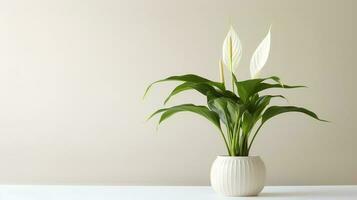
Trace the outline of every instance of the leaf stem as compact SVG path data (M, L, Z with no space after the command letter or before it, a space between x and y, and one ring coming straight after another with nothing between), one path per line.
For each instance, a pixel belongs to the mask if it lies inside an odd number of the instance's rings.
M229 155L230 157L231 155L230 149L225 136L222 130L220 128L220 132L224 140L225 144L226 147Z
M250 149L257 134L261 128L263 124L264 123L261 123L254 134L252 139L249 145L248 150L248 154L250 150Z
M240 121L238 115L236 121L236 122L233 129L233 137L231 142L233 150L235 154L238 154L237 150L236 152L237 144L237 138L239 137L240 125Z

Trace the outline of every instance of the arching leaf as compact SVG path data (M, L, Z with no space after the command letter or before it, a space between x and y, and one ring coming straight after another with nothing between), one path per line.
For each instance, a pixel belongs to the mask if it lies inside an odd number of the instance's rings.
M204 83L199 83L185 82L174 88L167 98L165 99L164 104L166 104L170 99L172 97L184 91L189 90L195 90L201 93L202 94L207 96L208 92L211 92L212 94L219 95L219 94L214 87L213 87L208 84Z
M146 88L143 98L144 98L150 89L153 85L160 82L173 81L181 81L195 83L205 83L220 89L221 90L225 90L225 88L223 84L219 82L212 81L203 77L192 74L187 74L185 75L177 76L173 76L160 80L156 81L152 83Z
M209 110L206 106L202 106L191 104L181 104L183 105L172 106L174 107L160 109L153 113L148 119L148 120L152 118L154 116L158 114L162 113L160 118L159 123L160 124L167 119L173 115L179 112L190 112L198 114L204 117L213 123L217 128L221 129L220 123L218 115L214 112Z
M167 98L165 99L164 104L165 104L174 96L184 91L191 90L195 90L206 96L209 99L221 97L226 97L231 99L234 101L239 101L239 96L238 98L235 94L228 90L223 90L225 91L218 90L214 87L206 83L199 83L185 82L181 84L174 88Z
M271 88L287 88L285 89L303 87L305 86L294 86L284 85L278 77L274 76L266 78L253 79L242 81L240 81L236 82L236 86L238 91L239 97L245 102L252 96L263 90ZM275 84L265 83L263 82L267 80L272 80L277 83Z
M301 107L289 106L271 106L265 111L262 117L262 124L264 123L271 118L277 115L288 112L298 112L303 113L318 120L326 122L328 121L324 120L323 120L318 117L315 113L307 109Z

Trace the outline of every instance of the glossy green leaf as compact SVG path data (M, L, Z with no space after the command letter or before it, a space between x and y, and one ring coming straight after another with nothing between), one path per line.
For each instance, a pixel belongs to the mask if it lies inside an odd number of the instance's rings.
M254 124L253 123L253 117L251 113L246 111L246 112L243 113L243 116L242 121L243 119L242 125L243 133L246 134L249 132Z
M212 81L203 77L192 74L185 74L187 75L176 76L172 76L162 80L156 81L150 84L146 89L143 97L145 97L148 92L153 85L160 82L173 81L181 81L195 83L205 83L209 85L213 86L220 89L221 90L225 90L225 88L223 84L219 82Z
M266 95L259 97L258 95L254 95L248 104L248 108L243 114L242 120L243 120L242 124L243 136L247 139L256 123L261 119L263 111L264 111L269 104L271 99L274 98L281 98L285 99L285 97L281 95ZM249 151L245 150L242 152L249 153ZM247 142L247 141L248 140L244 141Z
M303 87L305 86L295 86L283 85L278 77L274 76L272 77L265 78L259 79L252 79L244 81L236 82L236 84L238 91L239 97L245 102L247 102L250 97L256 94L261 91L272 88L286 88L286 89ZM278 84L265 83L266 80L272 80Z
M209 101L208 103L208 107L217 114L222 122L227 125L230 125L230 123L229 123L231 120L229 112L227 106L227 99L225 98L216 98L214 99Z
M272 77L265 78L251 79L243 81L237 81L235 78L235 82L238 92L239 96L245 101L251 96L254 94L255 89L258 85L260 83L266 80L268 80L270 79L280 83L280 79L278 77L274 76Z
M323 120L318 117L315 113L307 109L301 107L289 106L271 106L266 110L262 116L262 124L264 123L271 118L280 114L288 112L298 112L303 113L318 120L328 122L325 120Z
M274 88L282 88L287 89L298 88L302 88L307 86L294 86L286 85L276 84L264 83L260 83L256 88L254 92L255 93L257 93L264 90Z
M266 95L259 97L257 101L255 103L255 108L254 112L256 115L260 115L265 108L269 105L272 98L281 98L286 100L286 98L284 96L280 95Z
M235 94L228 90L220 91L222 90L217 89L206 83L199 83L185 82L181 84L174 88L167 98L165 99L164 104L165 104L174 96L182 92L189 90L195 90L206 96L208 99L212 99L222 97L226 97L231 99L234 101L239 101L240 99Z
M191 90L195 90L201 93L202 94L207 96L209 91L213 96L213 94L216 96L221 96L216 89L208 84L204 83L199 83L185 82L174 88L167 98L165 99L164 104L166 104L171 98L172 97L184 91Z
M160 124L167 119L173 115L179 112L190 112L195 113L204 117L213 123L217 128L221 129L220 123L218 115L214 112L209 110L206 106L203 106L191 104L181 104L183 105L179 105L167 108L160 109L153 113L148 119L150 119L154 116L158 114L162 113L160 118L159 123Z
M229 129L233 129L235 124L236 122L237 124L237 119L239 119L242 112L243 107L236 102L229 98L223 97L219 97L221 98L216 98L208 102L208 105L211 110L217 113L221 120Z

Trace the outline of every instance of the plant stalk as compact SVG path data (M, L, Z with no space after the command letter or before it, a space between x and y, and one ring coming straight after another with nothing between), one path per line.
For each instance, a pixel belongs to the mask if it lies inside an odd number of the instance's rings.
M249 145L248 150L248 154L249 152L251 147L257 134L261 128L263 124L264 123L260 124L253 136L253 137Z
M224 68L221 58L219 62L220 74L220 80L222 83L224 87L225 85L224 72Z
M233 75L234 77L233 71L231 74L231 82L232 88L232 92L235 93L235 89L234 80Z
M233 38L229 37L229 54L230 64L229 62L230 66L231 76L231 80L232 90L234 94L235 92L234 83L233 74L234 76L233 71L233 65L232 61L233 61L232 55L233 57L232 48L232 39Z
M225 136L222 130L220 130L220 132L224 140L225 144L226 147L229 154L230 157L231 155L230 149Z
M233 135L231 143L232 145L233 150L235 154L238 154L236 147L237 149L237 138L239 137L240 127L240 121L238 115L236 121L236 122L233 129Z

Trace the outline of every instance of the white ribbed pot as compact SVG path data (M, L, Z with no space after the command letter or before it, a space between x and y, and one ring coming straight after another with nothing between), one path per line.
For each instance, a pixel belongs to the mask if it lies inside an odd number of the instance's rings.
M264 188L266 171L264 163L259 156L238 157L224 156L217 156L216 160L213 163L211 169L211 183L212 187L216 192L225 196L254 196L259 194L262 190Z

